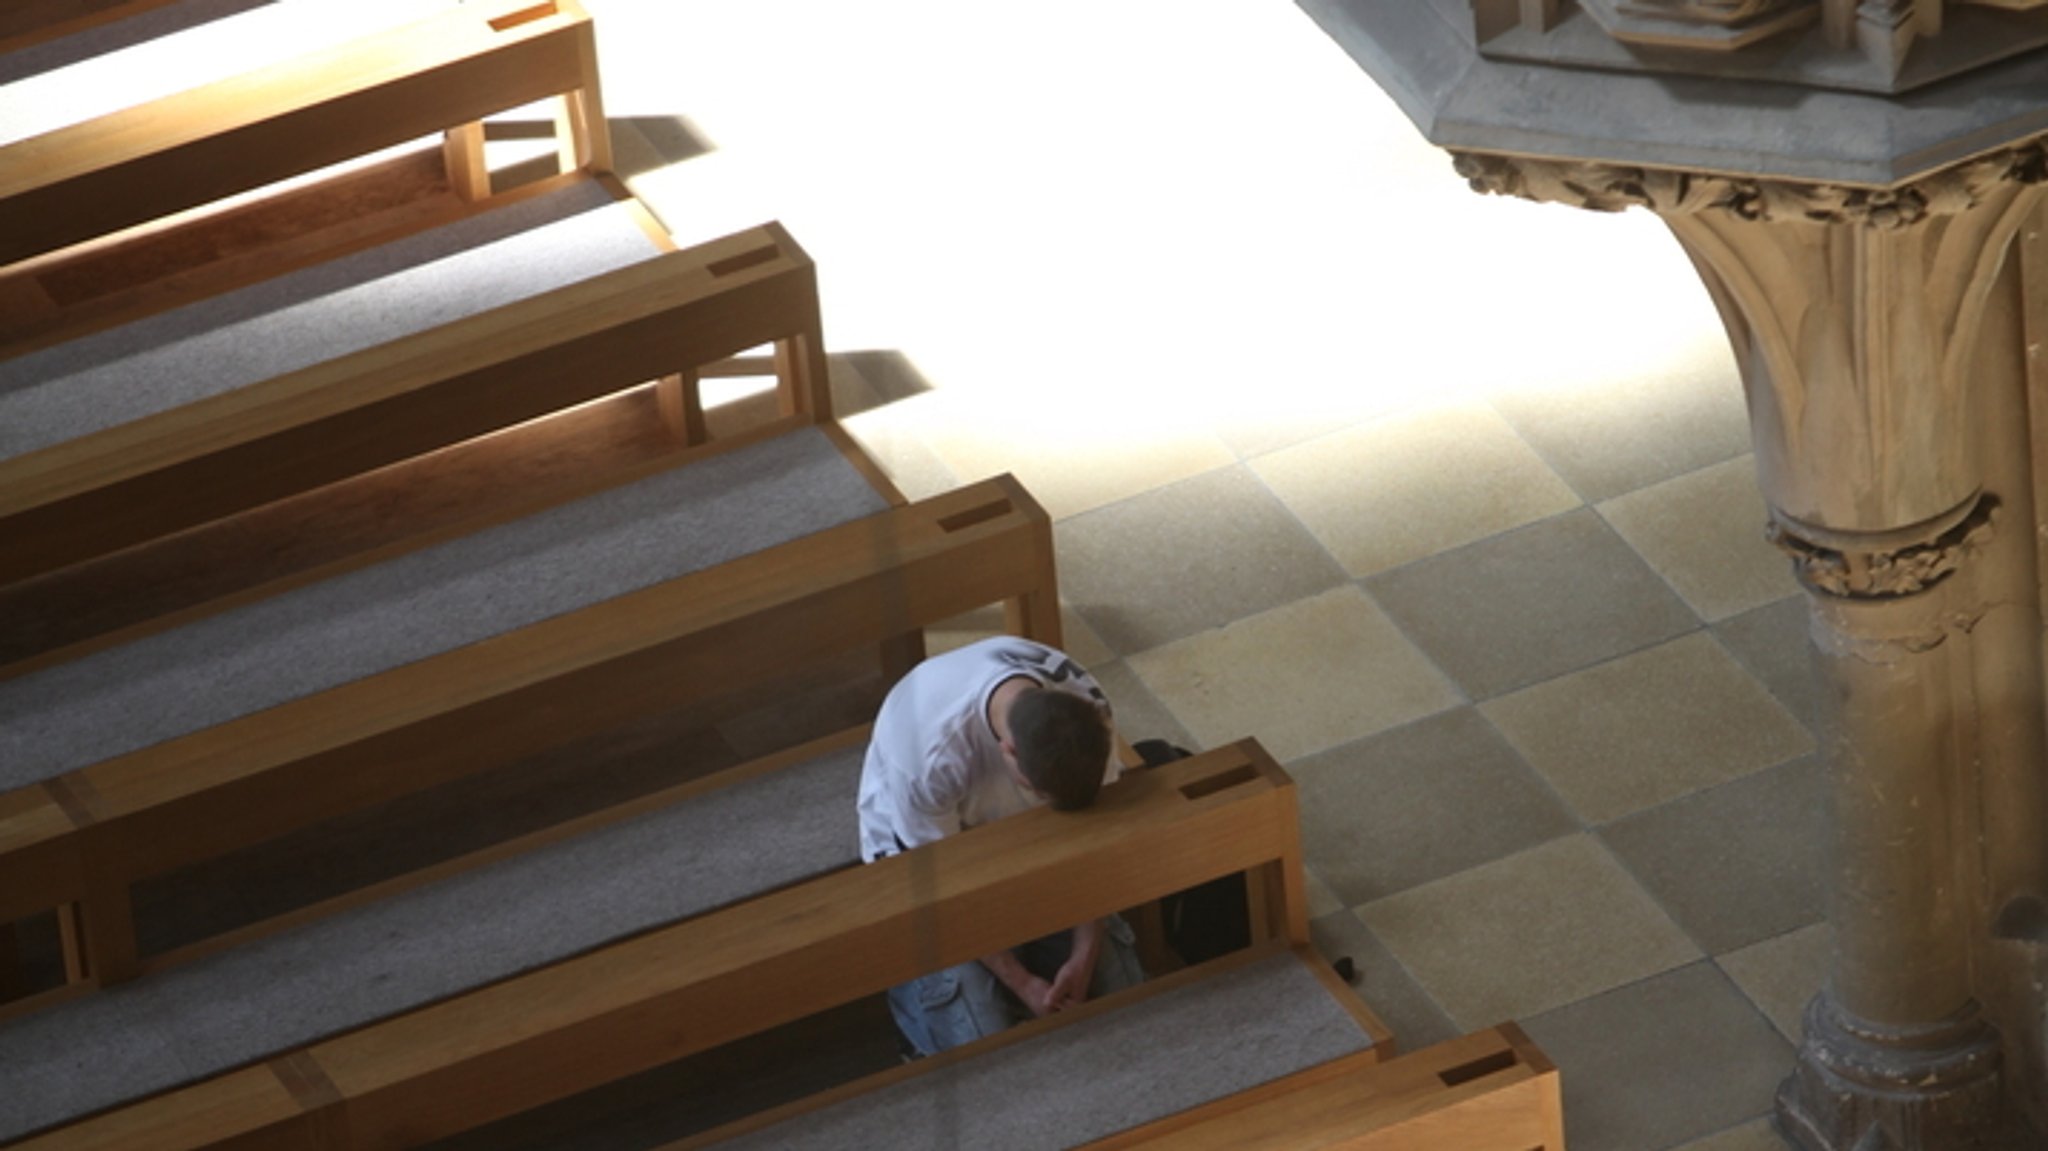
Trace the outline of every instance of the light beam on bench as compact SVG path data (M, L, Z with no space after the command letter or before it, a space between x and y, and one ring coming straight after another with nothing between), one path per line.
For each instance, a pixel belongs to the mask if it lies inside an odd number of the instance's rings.
M599 94L592 24L574 0L481 0L435 16L0 146L0 266L422 137L461 128L449 146L452 176L472 195L486 191L487 174L471 163L482 117L559 95L569 100L570 149L577 166L608 172L612 158Z

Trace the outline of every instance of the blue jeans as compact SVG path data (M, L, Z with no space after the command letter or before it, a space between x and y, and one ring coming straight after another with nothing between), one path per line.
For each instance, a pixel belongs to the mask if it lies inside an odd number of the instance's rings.
M927 1056L1004 1030L1031 1015L980 961L969 961L891 988L887 999L900 1031L920 1056ZM1118 915L1107 916L1088 995L1090 999L1139 984L1144 977L1136 955L1132 930ZM1071 954L1072 931L1061 931L1012 949L1028 971L1050 981Z

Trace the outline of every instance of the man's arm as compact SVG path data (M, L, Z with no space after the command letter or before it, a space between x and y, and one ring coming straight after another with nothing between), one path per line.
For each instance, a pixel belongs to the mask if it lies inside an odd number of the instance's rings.
M1058 1009L1052 998L1053 985L1031 973L1012 951L1006 949L982 958L980 962L1031 1011L1034 1017L1042 1017Z
M1091 983L1102 940L1104 921L1096 918L1074 928L1070 956L1057 973L1049 988L1050 1009L1056 1011L1084 1001Z

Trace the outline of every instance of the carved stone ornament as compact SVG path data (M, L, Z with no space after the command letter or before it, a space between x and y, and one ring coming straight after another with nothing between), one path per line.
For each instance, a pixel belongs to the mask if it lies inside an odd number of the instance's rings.
M2038 184L2048 182L2048 138L2040 138L1890 189L1804 184L1580 161L1540 159L1481 153L1453 153L1455 169L1475 192L1566 204L1603 212L1642 207L1666 216L1721 211L1752 221L1810 220L1821 223L1854 223L1881 229L1906 228L1934 217L1957 215L1979 204L1990 190L2004 183Z
M1643 74L1683 74L1737 84L1758 82L1897 95L1998 64L2048 46L2048 0L1469 0L1474 38L1483 56L1527 64Z
M1810 0L1621 0L1616 6L1625 12L1639 12L1648 16L1668 16L1674 20L1698 20L1709 25L1734 25L1789 8L1810 7Z
M1991 541L1995 533L2000 501L1988 494L1958 523L1931 541L1888 551L1860 552L1837 550L1799 536L1775 519L1765 532L1769 541L1793 558L1800 581L1816 591L1843 598L1880 600L1901 598L1922 593L1953 573L1967 557Z
M1806 0L1622 0L1617 6L1623 11L1670 18L1728 25L1737 24L1806 4Z
M1811 24L1819 17L1819 4L1812 0L1581 0L1582 9L1618 41L1649 47L1688 47L1723 51L1736 50Z

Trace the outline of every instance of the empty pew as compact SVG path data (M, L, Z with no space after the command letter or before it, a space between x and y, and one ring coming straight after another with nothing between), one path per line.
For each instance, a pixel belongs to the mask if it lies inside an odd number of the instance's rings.
M771 224L678 253L651 217L612 181L571 175L520 191L451 223L90 335L0 360L0 538L0 585L19 581L667 375L678 436L703 439L691 370L757 344L775 342L783 371L782 411L812 419L824 414L825 375L812 263L786 232Z
M399 1147L434 1140L865 996L917 975L1227 874L1300 871L1292 781L1250 742L1126 777L1084 813L1031 812L872 864L856 867L853 803L862 733L738 772L739 780L706 781L633 805L628 820L600 816L442 868L446 878L244 944L180 962L145 980L0 1026L0 1046L31 1088L7 1102L4 1133L25 1148L283 1146ZM557 853L596 859L595 873L619 874L606 860L646 860L625 903L652 906L668 926L607 925L624 938L594 945L570 928L556 944L575 953L514 974L468 971L484 986L456 991L429 981L412 991L433 1001L375 1020L342 1018L335 1001L374 1000L422 966L443 974L479 963L437 944L455 906L490 923L460 929L526 942L547 911L463 890L465 883L524 891L564 870ZM690 836L659 821L749 781L782 790L754 800L755 823L713 806L694 818L732 834ZM352 930L378 946L344 961L365 977L344 992L323 983L312 957L342 953L351 914L368 918ZM693 894L718 906L700 913L673 897L678 878L716 875L729 883ZM1268 906L1264 930L1293 939L1307 930L1299 907ZM1350 1017L1351 1051L1370 1051L1386 1034L1363 1008ZM778 826L812 826L822 816L825 830L798 834L827 850L809 863ZM229 1050L221 1035L244 1025L264 1033L254 1045ZM618 894L598 888L560 904L583 911ZM805 801L789 788L814 769L823 780ZM674 849L702 842L725 862L709 863ZM764 851L764 834L788 850ZM232 987L227 1002L205 992Z
M1311 951L1275 943L1189 969L1104 1001L1093 1002L917 1064L900 1067L663 1147L662 1151L821 1151L886 1145L910 1151L1050 1151L1084 1147L1094 1151L1397 1151L1563 1151L1558 1082L1550 1061L1511 1023L1396 1058L1375 1047L1354 1051L1355 1025L1370 1028L1371 1016Z
M74 36L31 43L7 57L11 80L0 123L0 265L22 260L425 136L446 132L450 177L471 195L488 193L488 173L481 168L481 117L551 97L564 96L567 166L610 169L590 21L573 0L484 0L474 3L359 0L319 5L301 2L257 5L112 54L90 56L97 43L129 23L82 20ZM172 21L181 5L165 5L135 15L135 21ZM218 76L221 59L263 62L234 75ZM134 53L149 53L148 66L137 65Z
M1367 1060L1352 1056L1087 1145L1090 1151L1500 1151L1564 1151L1559 1072L1518 1026L1511 1022L1392 1059Z

